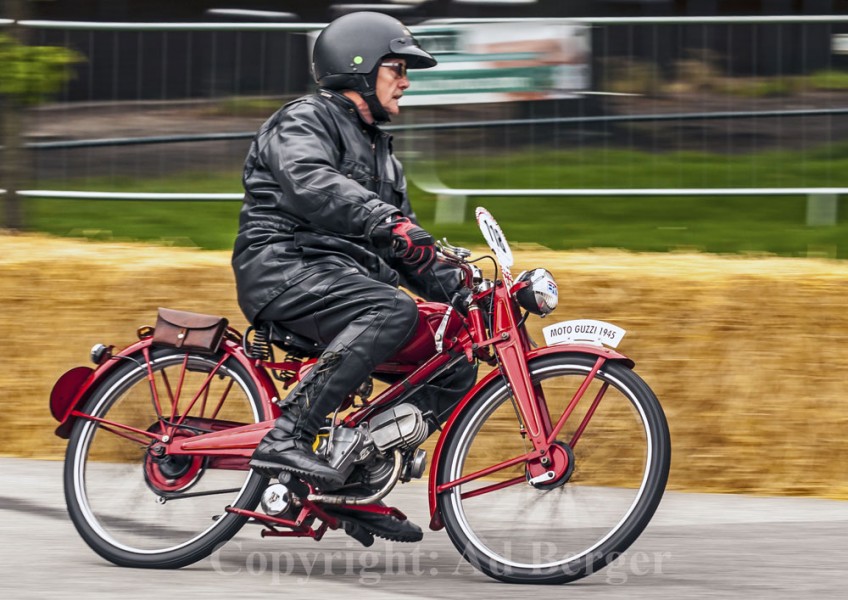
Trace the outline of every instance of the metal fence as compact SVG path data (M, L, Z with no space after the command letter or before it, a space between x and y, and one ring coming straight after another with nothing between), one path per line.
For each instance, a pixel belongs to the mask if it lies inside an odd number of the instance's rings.
M581 20L592 25L593 85L590 92L570 102L511 106L483 132L478 123L437 133L434 145L445 159L416 183L441 198L442 219L451 220L464 213L464 198L484 196L610 197L631 196L752 196L799 195L808 197L808 224L834 224L838 197L848 189L848 177L840 164L848 131L848 87L846 55L834 52L848 27L848 17L728 17L601 19ZM470 152L480 170L493 173L487 181L465 177Z
M808 223L834 223L837 196L848 192L848 173L839 166L848 140L848 65L839 45L848 29L848 16L792 17L710 17L611 19L570 19L592 26L592 84L572 98L555 101L406 108L396 130L412 183L438 197L437 220L454 221L463 218L465 198L505 196L586 197L605 196L810 196ZM217 200L239 199L241 193L178 193L164 188L150 193L109 191L110 180L164 180L177 175L202 179L205 173L229 171L237 178L250 136L276 105L309 89L306 34L323 26L316 23L181 23L161 24L22 21L32 44L70 47L85 57L55 103L27 111L24 117L32 167L32 189L14 190L20 197ZM444 21L416 28L416 33L458 22ZM489 174L483 179L468 176L469 165ZM786 163L798 165L788 174Z

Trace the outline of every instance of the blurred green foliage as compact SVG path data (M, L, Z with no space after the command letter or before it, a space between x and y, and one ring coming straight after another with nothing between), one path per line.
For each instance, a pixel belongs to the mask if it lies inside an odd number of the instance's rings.
M806 227L805 222L806 199L802 197L737 197L715 198L682 197L642 198L478 198L468 201L465 224L434 224L435 198L413 190L413 204L424 225L439 238L446 236L454 244L479 246L484 243L472 215L476 206L486 206L500 222L509 240L514 243L535 244L558 250L606 247L659 252L690 250L719 253L745 253L848 258L848 222L844 217L833 227ZM58 235L103 240L138 240L167 245L193 246L216 250L231 248L238 228L239 202L175 202L97 201L28 199L26 206L29 229ZM848 212L848 202L840 199L840 214Z
M806 196L675 197L482 197L468 199L465 224L434 225L436 199L411 185L411 201L423 224L438 237L446 236L455 244L478 245L483 242L473 216L475 206L485 205L499 221L511 242L537 244L554 249L612 247L638 251L695 250L722 253L768 253L792 256L810 255L848 258L848 199L840 200L840 215L836 226L806 227ZM435 172L451 187L490 188L604 188L797 187L848 186L848 145L836 144L803 152L775 151L735 156L696 152L656 154L638 151L614 150L524 152L474 157L434 165ZM238 227L239 202L160 202L27 199L26 221L30 229L56 234L103 239L141 240L214 249L230 249ZM229 172L189 173L163 178L89 178L84 180L41 182L42 188L146 192L241 192L239 170ZM414 163L406 166L414 173Z
M32 105L40 103L61 90L63 85L74 76L71 65L85 61L81 54L62 47L46 46L30 46L21 44L11 36L0 33L0 94L11 98L23 105Z
M787 97L816 90L841 91L848 89L848 71L837 69L823 69L804 75L748 76L733 76L728 73L723 56L708 50L690 52L688 57L675 62L673 76L665 76L656 62L625 57L616 57L601 59L602 73L601 88L608 92L626 94L635 94L650 97L661 97L669 95L710 93L745 98Z
M810 76L810 80L814 88L825 90L848 90L848 71L833 69L828 69L815 72Z

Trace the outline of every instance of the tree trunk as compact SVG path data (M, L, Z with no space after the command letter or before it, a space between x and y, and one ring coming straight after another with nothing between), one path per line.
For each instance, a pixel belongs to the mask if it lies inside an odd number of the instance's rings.
M28 180L29 166L23 145L23 110L19 102L13 97L0 98L0 146L2 150L0 157L0 189L5 189L6 193L1 196L3 206L2 227L11 230L21 230L24 226L21 198L16 193ZM6 17L15 20L23 20L26 16L26 0L6 0ZM11 25L0 29L3 33L11 36L21 43L26 43L26 30L15 25Z
M20 197L15 193L20 189L25 177L23 169L25 164L24 151L21 144L22 135L21 126L21 112L16 102L10 98L5 98L0 109L2 113L2 140L0 144L3 148L2 157L0 161L0 187L7 191L2 195L3 209L3 227L10 230L21 230L24 225Z

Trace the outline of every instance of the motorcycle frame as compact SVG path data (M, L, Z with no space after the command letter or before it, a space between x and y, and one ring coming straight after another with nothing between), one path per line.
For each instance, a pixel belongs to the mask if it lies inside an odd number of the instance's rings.
M471 497L527 481L530 477L553 470L560 474L567 468L561 453L552 452L552 445L591 382L607 360L623 361L632 368L633 362L622 354L600 346L568 344L533 349L514 293L499 280L492 289L477 294L471 303L464 324L457 335L444 343L442 350L390 386L376 397L343 418L342 423L348 426L357 426L413 391L457 360L482 361L494 365L494 369L468 392L453 410L441 432L432 456L428 485L431 530L444 527L438 507L438 496L453 488L523 462L527 464L527 475L496 483L465 493L462 497ZM152 339L148 337L126 348L94 370L82 366L71 370L58 381L51 396L52 413L61 422L56 434L66 438L75 419L95 420L114 433L138 441L147 438L167 454L207 457L210 467L248 470L248 461L258 443L272 427L280 412L278 391L270 372L277 369L294 373L285 383L285 388L300 379L306 367L316 360L272 362L250 358L241 342L241 334L231 328L222 344L223 356L208 377L207 383L226 360L233 358L247 369L256 384L266 414L271 415L269 420L189 437L173 436L185 418L177 416L173 407L171 417L176 423L157 432L145 431L89 415L79 409L101 380L124 359L146 364L151 382L154 377L151 362ZM499 378L504 378L510 387L520 418L522 431L534 448L528 452L449 482L438 482L443 449L453 433L460 415L473 400ZM552 423L541 389L534 389L527 363L538 357L561 353L594 355L595 364L556 423ZM324 512L310 503L309 512L292 522L249 511L238 512L259 518L273 531L275 524L293 528L289 535L306 535L319 539L327 525L315 530L307 526L309 514L321 516ZM607 387L603 385L571 441L573 447L588 422ZM489 338L479 304L488 295L492 306ZM184 412L189 413L205 388L205 383ZM157 406L161 406L155 385L151 385Z

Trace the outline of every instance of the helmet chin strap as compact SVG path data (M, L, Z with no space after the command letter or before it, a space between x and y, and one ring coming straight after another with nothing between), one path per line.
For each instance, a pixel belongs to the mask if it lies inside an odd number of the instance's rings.
M371 91L362 95L371 112L371 113L374 118L377 125L390 122L390 116L377 98L375 92Z
M374 124L381 124L390 122L390 116L379 101L376 94L376 77L377 73L376 70L367 75L360 75L361 82L359 92L369 109L374 120Z

